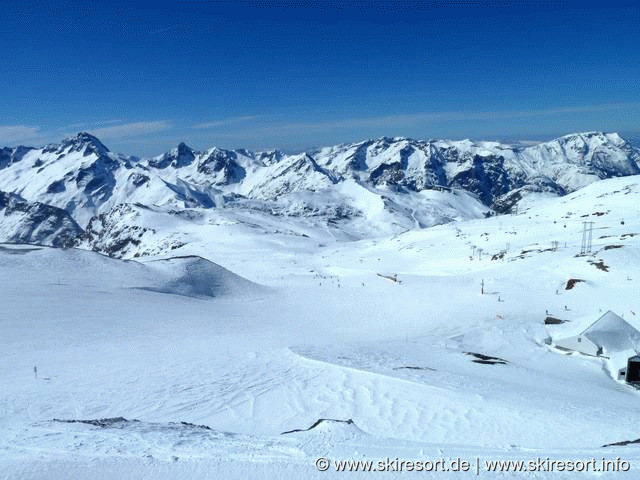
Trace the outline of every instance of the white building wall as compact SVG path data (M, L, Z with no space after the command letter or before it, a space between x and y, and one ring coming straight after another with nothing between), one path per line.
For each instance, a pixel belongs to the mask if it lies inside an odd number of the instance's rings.
M557 340L555 343L556 346L567 349L575 351L589 355L597 356L599 348L592 342L587 338L579 335L578 336L570 337L563 339Z

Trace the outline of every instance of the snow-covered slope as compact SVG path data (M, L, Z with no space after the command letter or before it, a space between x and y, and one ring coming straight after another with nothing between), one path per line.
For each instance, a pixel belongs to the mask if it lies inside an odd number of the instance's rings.
M224 268L204 258L196 256L189 256L185 257L173 257L149 262L149 267L170 277L157 287L146 287L151 290L159 292L198 297L217 297L227 295L239 295L245 293L255 293L260 291L260 286L235 274Z
M150 208L140 204L119 204L110 210L91 219L81 246L120 258L128 258L164 254L181 255L193 245L208 245L211 250L205 249L201 252L226 250L230 228L236 231L242 245L248 237L258 243L265 236L286 243L301 241L313 245L335 240L354 240L387 236L409 230L453 221L483 217L489 209L463 190L455 192L427 190L422 192L398 191L392 188L368 188L349 180L333 187L311 192L304 190L292 193L275 201L234 199L226 204L225 208L172 210L156 207Z
M243 185L243 190L250 198L277 199L284 195L302 190L313 191L326 188L338 182L336 177L330 172L323 169L307 154L300 154L286 157L279 161L262 169Z
M84 232L65 210L36 202L28 202L18 195L0 191L0 242L23 243L49 245L57 247L69 247L77 244Z
M142 263L118 260L87 251L0 245L1 350L0 467L7 478L341 478L350 474L336 471L334 460L360 460L451 461L460 457L473 467L466 475L483 478L585 478L585 472L489 472L486 460L589 462L601 469L602 459L629 462L629 472L589 471L594 478L637 478L640 454L634 445L608 445L640 438L639 391L620 382L607 359L557 352L551 344L561 326L563 335L582 331L608 309L639 329L640 175L598 181L560 198L542 198L514 214L462 220L384 237L347 242L332 239L322 225L290 223L291 218L250 210L190 210L174 216L159 208L138 207L123 213L189 240L168 260L164 251ZM371 218L385 211L357 182L344 182L345 194L371 206ZM592 251L580 256L584 222L594 222ZM221 285L224 295L204 295L198 288ZM330 471L317 471L317 458L328 458ZM548 315L568 322L558 326L543 324ZM441 478L446 472L417 472L427 478ZM568 290L568 279L582 280ZM256 289L254 282L272 287Z

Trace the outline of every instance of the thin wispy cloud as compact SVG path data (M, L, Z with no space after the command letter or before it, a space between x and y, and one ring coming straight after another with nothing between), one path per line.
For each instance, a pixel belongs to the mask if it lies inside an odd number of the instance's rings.
M257 119L259 117L255 115L250 115L248 116L243 116L233 117L211 121L197 124L192 126L192 128L197 129L208 129L235 124Z
M563 107L548 109L509 111L487 112L470 112L465 114L468 118L491 119L514 118L518 118L540 116L548 116L571 113L591 113L629 109L636 108L640 108L640 102L629 102L627 103L618 103L594 105Z
M313 122L286 122L267 124L252 128L251 132L265 135L286 133L295 134L356 128L375 128L386 129L426 125L438 122L480 120L494 120L552 116L557 115L581 113L593 113L629 109L640 108L640 101L630 103L622 103L563 107L543 109L497 111L464 111L424 112L408 114L400 114L366 117L361 117L325 120Z
M7 125L5 126L0 126L0 145L14 144L18 142L23 142L39 140L43 137L39 127L28 126L24 125Z
M89 122L78 122L67 126L66 129L82 130L86 130L94 128L99 128L105 126L116 124L121 124L127 121L126 119L108 119L104 120Z
M171 122L167 120L159 120L157 121L147 121L135 122L98 128L90 130L90 133L102 139L116 139L141 136L171 129L173 126Z

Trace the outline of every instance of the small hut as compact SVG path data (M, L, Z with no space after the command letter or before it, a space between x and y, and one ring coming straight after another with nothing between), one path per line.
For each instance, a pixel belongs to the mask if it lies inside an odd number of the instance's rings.
M640 346L640 332L622 318L611 311L608 311L583 331L577 335L554 340L555 347L561 350L578 352L585 355L609 357L618 352L623 352L628 350L637 351Z

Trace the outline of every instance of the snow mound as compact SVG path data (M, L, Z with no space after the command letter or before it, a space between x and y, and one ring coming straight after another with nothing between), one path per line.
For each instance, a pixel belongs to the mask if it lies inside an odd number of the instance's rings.
M155 291L192 297L215 297L234 294L247 294L256 293L263 290L263 287L232 272L217 264L199 256L183 256L151 261L147 265L151 268L169 277L160 286L146 289Z

